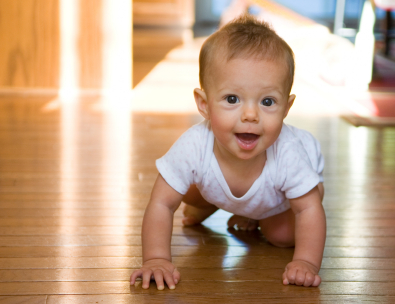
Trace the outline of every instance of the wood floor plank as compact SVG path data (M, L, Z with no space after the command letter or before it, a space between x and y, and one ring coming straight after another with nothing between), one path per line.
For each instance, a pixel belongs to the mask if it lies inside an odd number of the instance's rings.
M88 245L93 246L141 245L141 237L137 235L70 235L18 236L0 236L0 243L4 246L77 246ZM222 245L230 246L251 245L258 246L267 243L262 235L250 237L246 237L243 235L239 234L235 236L211 235L213 236L185 235L174 235L172 238L172 245L184 246L191 245ZM326 242L327 246L334 247L390 247L395 245L395 237L334 237L328 236Z
M395 258L395 247L358 247L354 246L350 247L329 247L329 246L325 248L324 255L326 257L333 257L356 258Z
M96 217L100 216L117 217L142 217L144 214L144 208L138 209L135 206L132 210L131 206L126 206L123 208L50 208L1 208L1 218L12 217L85 217L92 216ZM333 218L337 219L352 220L379 219L395 219L395 210L387 210L375 210L355 211L348 213L344 212L344 210L331 210L326 212L328 220ZM182 216L180 210L176 216Z
M6 247L0 247L0 258L18 258L51 257L93 257L97 256L104 257L141 257L142 253L141 246L42 246L36 247L32 246ZM276 248L268 244L264 244L261 246L224 246L216 245L194 246L172 246L172 254L174 257L197 256L222 256L225 251L227 257L260 256L265 256L269 257L276 256L291 259L293 254L293 248ZM395 247L331 247L327 246L324 251L324 257L331 258L395 258Z
M270 282L249 281L247 282L230 282L230 284L224 284L220 281L209 282L205 281L191 281L183 285L178 285L176 289L178 292L187 294L197 292L194 290L206 290L210 293L221 294L219 293L232 294L241 294L245 288L250 288L256 291L255 293L264 293L267 295L274 295L282 293L293 293L295 297L300 297L318 295L364 295L387 296L395 296L395 290L386 290L394 284L391 282L323 282L319 288L307 288L296 286L283 286L274 281ZM146 292L146 290L139 289L139 286L135 287L132 287L133 293ZM264 285L265 287L265 291L261 290ZM203 284L200 286L200 282Z
M144 214L144 209L118 208L76 208L54 209L56 208L49 209L39 208L41 209L33 208L5 208L1 210L1 218L8 217L63 217L86 216L93 216L95 217L100 216L123 217L142 217Z
M141 227L137 226L79 226L78 229L74 226L0 226L0 236L37 236L60 235L129 235L136 235L140 236L141 232ZM359 237L395 237L395 227L374 227L352 228L328 227L327 234L330 237L342 237L346 236ZM173 235L196 235L215 235L219 236L223 235L228 236L234 235L235 231L230 230L224 225L219 226L213 226L210 230L210 226L200 227L191 227L175 226L173 229ZM251 232L242 232L247 234Z
M141 237L136 235L129 235L125 236L119 235L104 236L74 235L69 236L67 235L61 235L57 236L0 236L0 243L3 246L72 246L95 245L141 245ZM172 245L198 245L203 243L202 236L174 236L172 239Z
M50 257L46 258L4 258L0 259L0 269L32 269L65 268L136 268L141 266L141 257L82 257ZM219 256L217 257L194 257L190 258L180 257L175 257L172 261L179 267L198 268L206 267L220 268L235 267L256 268L258 264L260 268L284 268L287 262L279 258L251 257L244 259L241 257L236 257L224 258Z
M33 235L37 236L60 235L141 235L141 228L134 226L82 226L77 229L73 226L15 226L0 226L0 236L24 236ZM182 233L182 228L177 226L177 232L174 233L178 235Z
M27 208L34 209L70 209L70 201L68 201L58 195L48 198L46 193L42 193L30 194L30 197L25 198L11 197L12 193L8 193L6 196L0 193L0 209L14 208L23 209ZM325 197L324 202L325 208L327 213L331 211L351 211L360 210L362 205L365 211L374 210L380 211L387 210L392 212L395 208L392 197L387 199L381 199L371 204L371 199L368 197L361 200L354 197L345 199L343 198L337 198ZM147 200L132 197L126 201L125 199L119 199L107 200L100 197L92 198L94 195L91 197L87 197L78 199L78 204L75 204L76 208L81 209L101 208L106 209L128 209L132 208L138 210L144 210L148 201L148 197ZM156 174L154 175L153 181L155 180ZM23 192L19 195L23 197ZM56 174L53 178L57 178ZM35 199L41 197L41 199Z
M96 226L98 222L103 223L103 226L117 226L121 225L130 226L141 226L142 217L108 217L104 216L96 217L92 217L88 216L84 217L79 217L4 217L0 219L1 226L54 226L58 225L63 226L68 226L73 225L77 227L80 226ZM359 227L363 228L370 227L374 227L378 228L383 227L395 227L395 219L356 219L351 226L355 229ZM327 224L329 228L334 227L349 227L350 225L349 220L333 218L334 219L328 219ZM215 219L215 220L208 218L206 222L208 226L222 226L226 225L226 219L221 220ZM181 221L181 217L176 217L174 221L174 226L182 226Z
M40 258L4 258L0 259L0 269L22 269L77 268L135 268L141 266L141 257L46 257ZM279 268L283 269L289 261L288 259L281 257L251 256L240 257L204 256L194 256L190 257L174 257L173 262L177 267L184 268L246 268L250 269L259 268ZM395 259L373 258L324 258L322 264L322 269L334 269L338 268L349 269L395 269ZM222 253L226 256L226 250Z
M47 296L14 296L10 297L4 296L0 296L0 304L47 304Z
M99 295L89 296L83 295L49 296L46 304L86 304L109 303L127 304L131 303L154 304L167 303L182 304L186 303L191 304L197 304L214 302L215 303L233 303L237 304L252 303L270 303L279 304L288 303L292 304L296 303L307 304L330 303L360 303L364 302L371 303L395 303L395 297L391 296L365 296L357 295L353 296L345 295L327 296L329 295L308 296L295 298L286 294L281 294L273 296L261 294L233 295L219 295L215 294L209 295L188 295L187 300L185 295L169 294L139 295L132 294L128 295Z
M77 228L71 225L67 226L0 226L0 235L6 236L15 235L25 236L30 235L42 236L47 235L137 235L141 236L141 227L137 226L80 226ZM179 226L175 226L173 230L173 235L200 235L233 235L237 231L228 230L227 226L221 225L223 226L216 226L213 230L206 226L187 227ZM252 232L245 232L245 234L252 234Z
M393 282L323 282L319 288L309 288L289 285L284 287L280 282L270 281L265 282L259 281L248 281L228 282L225 284L221 281L185 281L178 284L176 289L172 291L167 289L163 291L158 291L152 283L149 289L145 290L141 288L141 283L139 282L134 286L130 286L130 282L31 282L9 283L0 283L0 295L54 295L61 294L68 295L72 294L77 295L130 294L155 294L168 292L186 295L214 295L242 295L246 289L254 290L253 294L262 294L274 296L286 293L290 296L295 297L308 297L324 295L363 295L386 296L394 296Z
M3 258L48 257L131 257L141 257L142 253L142 246L85 246L48 246L32 247L28 246L12 247L0 247L0 257ZM291 258L293 254L293 248L276 248L267 243L260 246L253 247L241 246L220 246L216 245L200 246L172 246L172 252L173 256L191 256L192 254L196 256L221 256L226 252L226 257L234 257L250 255L264 255L268 257L273 256L278 256Z
M336 237L328 236L326 240L326 245L333 247L337 246L338 247L389 247L395 245L395 237ZM204 236L202 237L204 244L209 245L222 244L230 246L234 245L236 246L248 242L242 238L221 236ZM256 244L267 242L263 238L260 240L258 239L254 240Z
M22 269L0 270L0 282L36 282L40 281L55 282L64 282L71 281L76 282L85 281L90 282L113 281L128 281L133 269L90 269L86 268L76 269L62 268L64 269ZM182 281L194 281L205 280L230 282L231 281L278 281L283 272L283 268L255 268L257 269L233 268L184 268L180 267L178 268L182 275ZM320 274L323 281L328 282L395 282L395 273L393 270L381 269L372 270L368 269L321 269Z

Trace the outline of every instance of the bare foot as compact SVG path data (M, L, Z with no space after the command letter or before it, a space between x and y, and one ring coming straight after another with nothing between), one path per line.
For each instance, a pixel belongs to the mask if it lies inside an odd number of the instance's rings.
M216 211L219 209L213 205L209 207L203 209L197 208L193 206L185 204L183 211L184 217L182 220L182 224L185 226L190 226L199 224Z
M228 227L232 227L236 226L239 230L248 231L252 231L258 228L259 224L259 221L244 217L237 215L233 215L228 221Z

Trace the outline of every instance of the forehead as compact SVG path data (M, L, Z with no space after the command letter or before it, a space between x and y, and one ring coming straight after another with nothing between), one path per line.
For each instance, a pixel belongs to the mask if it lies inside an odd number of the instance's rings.
M239 85L249 87L250 85L271 86L275 86L281 89L285 89L287 87L288 73L289 69L285 60L278 59L269 59L252 57L244 58L244 56L238 57L228 60L226 55L218 55L213 59L208 72L208 86L220 86L224 84L237 86Z

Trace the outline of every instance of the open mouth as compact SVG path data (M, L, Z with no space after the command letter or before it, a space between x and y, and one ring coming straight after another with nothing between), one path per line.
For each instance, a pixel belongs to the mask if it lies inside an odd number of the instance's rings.
M242 149L249 150L253 149L256 145L260 136L256 134L250 133L235 133L236 137L239 144L239 145Z

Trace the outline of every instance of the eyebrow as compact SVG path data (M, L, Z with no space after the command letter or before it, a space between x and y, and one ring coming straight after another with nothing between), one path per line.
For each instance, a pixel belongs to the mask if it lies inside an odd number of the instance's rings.
M285 90L275 87L270 86L268 87L263 88L266 90L270 90L275 91L282 95L283 96L284 96L286 95L282 92Z

